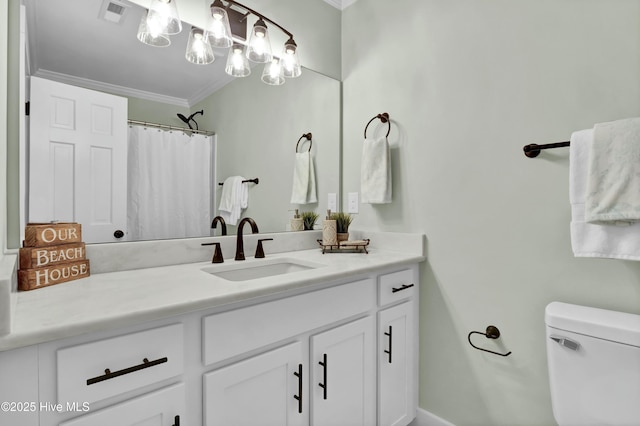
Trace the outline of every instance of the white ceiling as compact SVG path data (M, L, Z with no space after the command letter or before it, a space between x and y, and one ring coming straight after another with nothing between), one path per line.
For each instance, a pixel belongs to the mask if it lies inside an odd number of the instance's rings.
M171 46L164 48L147 46L136 39L137 30L142 14L142 8L125 0L111 0L126 7L120 23L109 22L101 17L108 0L25 0L27 11L27 22L30 74L74 85L188 107L200 101L233 79L224 73L226 50L215 51L216 60L210 65L197 65L187 62L184 58L190 27L184 27L180 34L171 37ZM356 0L323 0L342 11Z

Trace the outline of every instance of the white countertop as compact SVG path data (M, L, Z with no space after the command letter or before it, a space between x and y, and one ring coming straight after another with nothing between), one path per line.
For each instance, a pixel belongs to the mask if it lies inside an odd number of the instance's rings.
M268 254L266 259L247 258L243 264L249 266L279 258L295 259L325 265L318 268L246 281L228 281L201 270L212 266L210 261L95 274L87 278L30 291L18 293L11 333L0 337L0 351L7 350L86 333L129 325L289 291L364 274L377 269L420 262L425 259L423 253L413 250L409 252L386 250L371 246L368 254L358 253L323 253L318 249ZM226 267L230 264L239 263L230 258L218 266Z

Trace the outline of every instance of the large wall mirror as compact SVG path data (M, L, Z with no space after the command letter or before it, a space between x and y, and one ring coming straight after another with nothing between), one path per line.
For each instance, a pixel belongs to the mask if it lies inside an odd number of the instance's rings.
M302 56L303 74L295 79L288 79L283 86L269 86L261 82L262 65L255 66L249 77L234 79L224 73L226 52L216 51L216 60L211 65L194 65L184 59L190 24L184 21L182 33L171 38L171 46L163 48L150 47L136 40L136 33L144 9L133 2L119 0L114 3L125 6L125 14L119 23L104 18L109 5L109 0L24 0L26 8L28 74L56 81L126 97L128 101L128 119L185 127L178 115L188 116L197 111L205 112L195 117L199 126L216 134L215 174L209 178L218 200L222 191L218 184L230 176L243 176L250 179L259 178L259 184L249 184L248 206L242 215L256 219L261 232L279 232L287 230L293 208L322 214L327 208L327 194L339 192L341 137L341 83L335 79L305 67L305 56L314 55L310 50ZM303 133L312 133L312 144L302 143L298 151L311 149L316 175L318 202L305 205L290 204L296 144ZM20 212L17 203L9 201L8 246L19 247ZM294 0L328 10L325 15L339 28L339 13L321 0ZM19 191L13 188L9 196L17 200ZM304 32L306 26L301 26L298 32ZM269 16L277 21L279 16Z

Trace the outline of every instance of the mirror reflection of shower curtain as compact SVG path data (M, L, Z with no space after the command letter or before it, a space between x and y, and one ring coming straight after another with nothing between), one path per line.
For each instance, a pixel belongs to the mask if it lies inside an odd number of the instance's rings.
M139 126L129 126L128 158L128 235L127 240L141 240L209 236L212 185L211 176L212 141L210 136L195 134L191 136L179 131L167 131Z

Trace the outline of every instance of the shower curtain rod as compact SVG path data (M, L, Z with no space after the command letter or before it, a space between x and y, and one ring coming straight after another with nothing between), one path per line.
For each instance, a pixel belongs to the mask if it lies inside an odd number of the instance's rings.
M177 130L210 136L215 135L215 132L208 131L202 130L196 130L185 127L180 127L155 123L146 122L142 121L128 119L128 124L133 124L142 125L148 127L153 127L163 129L173 130Z

